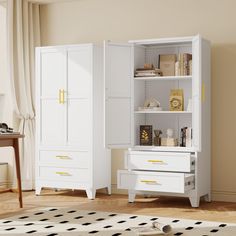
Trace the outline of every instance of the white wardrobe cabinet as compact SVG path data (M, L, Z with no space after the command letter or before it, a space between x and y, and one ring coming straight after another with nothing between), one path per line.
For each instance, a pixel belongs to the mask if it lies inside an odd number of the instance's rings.
M188 197L193 207L199 207L200 196L210 201L211 197L210 179L211 173L210 156L211 158L210 119L210 42L197 35L192 37L168 38L130 41L126 44L117 44L110 42L105 42L105 103L106 145L111 148L128 148L125 159L125 170L119 170L117 174L118 188L127 189L129 194L129 202L134 202L136 193L142 193ZM142 68L146 62L158 67L160 54L192 54L192 74L183 76L136 77L134 77L134 71L138 68ZM167 128L173 129L176 138L180 140L181 127L192 127L192 145L187 147L179 146L170 147L166 146L141 146L139 142L139 133L140 125L152 125L152 130L161 129L165 138ZM184 111L170 111L169 106L170 89L184 89ZM161 102L162 111L140 111L139 107L143 106L145 99L154 98ZM187 109L188 101L192 101L191 109Z
M36 48L36 158L36 194L40 194L41 188L45 187L69 189L85 189L89 199L95 199L96 190L102 188L107 188L110 194L110 151L105 148L104 125L104 104L103 61L103 52L102 48L91 44L84 44L80 45L43 47Z

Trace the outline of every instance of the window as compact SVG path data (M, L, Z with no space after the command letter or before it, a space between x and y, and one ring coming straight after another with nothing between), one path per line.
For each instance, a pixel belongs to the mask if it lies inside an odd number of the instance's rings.
M2 1L0 0L0 122L4 122L8 124L11 128L13 124L13 104L12 100L10 83L8 74L7 73L7 3L6 1Z

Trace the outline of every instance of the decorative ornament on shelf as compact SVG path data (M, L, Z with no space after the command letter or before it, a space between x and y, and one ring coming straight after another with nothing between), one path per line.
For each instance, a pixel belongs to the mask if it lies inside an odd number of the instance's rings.
M170 98L169 103L170 101L170 111L183 111L184 109L184 100L183 89L172 89L170 93Z
M154 146L161 146L161 139L160 134L161 136L162 132L161 130L154 130L154 136L155 134L154 140L153 144L154 142Z
M144 145L151 146L152 144L152 125L140 125L140 145Z
M161 138L161 146L177 146L178 144L178 140L172 136L174 136L174 130L170 128L168 128L166 133L167 137L165 138Z
M150 99L146 99L143 107L139 107L138 110L141 111L162 111L162 107L160 106L160 102L158 101L154 98L148 98Z

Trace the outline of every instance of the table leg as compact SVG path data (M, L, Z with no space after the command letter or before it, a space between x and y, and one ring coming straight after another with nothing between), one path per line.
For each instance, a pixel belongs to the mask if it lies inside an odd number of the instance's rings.
M23 207L22 196L21 178L20 168L20 164L19 149L18 139L14 139L13 145L15 153L15 157L16 169L17 180L18 188L19 199L20 207L21 208Z

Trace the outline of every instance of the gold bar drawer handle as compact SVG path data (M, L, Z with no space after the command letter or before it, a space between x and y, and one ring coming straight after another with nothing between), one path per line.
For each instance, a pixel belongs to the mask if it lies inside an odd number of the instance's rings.
M139 182L143 183L150 184L158 184L157 181L151 180L142 180Z
M64 176L71 176L71 174L67 172L56 172L57 175Z
M164 163L162 160L148 160L148 162L156 164L155 163L165 164Z
M68 156L58 155L57 155L56 158L58 158L62 160L70 160L73 159Z

